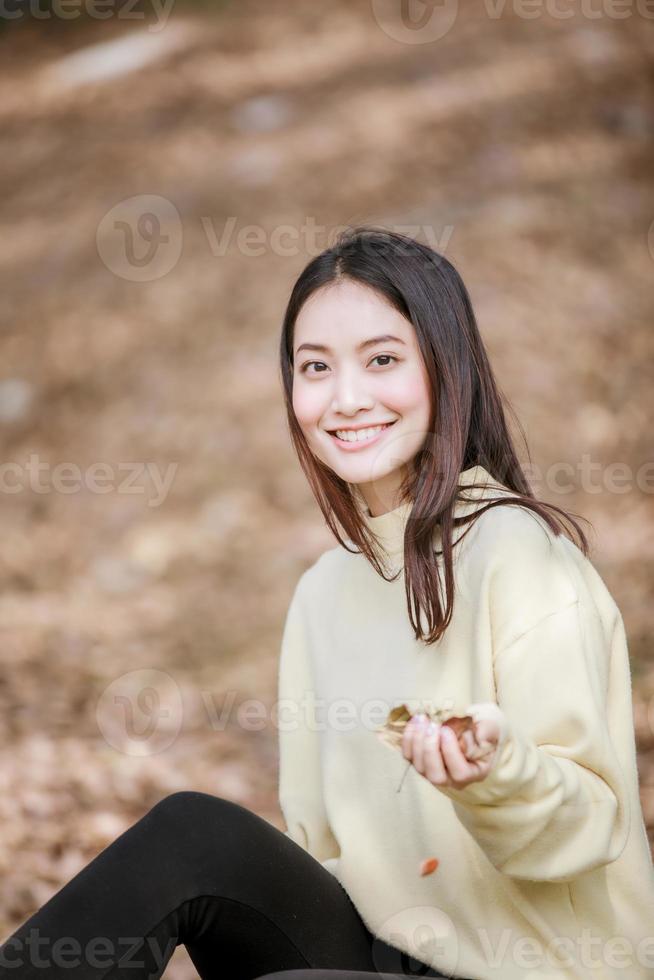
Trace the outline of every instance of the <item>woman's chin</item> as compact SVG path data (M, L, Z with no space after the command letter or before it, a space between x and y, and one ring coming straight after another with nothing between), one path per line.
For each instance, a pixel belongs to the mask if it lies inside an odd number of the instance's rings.
M381 495L389 484L399 482L402 474L397 468L393 467L386 469L376 469L371 474L370 467L362 467L337 465L329 464L331 469L345 482L356 487L362 492L367 491L373 493L377 492Z
M309 443L310 447L315 456L329 469L345 482L354 486L373 488L378 484L389 479L394 474L401 476L403 472L403 468L406 464L396 458L388 459L384 461L382 453L378 453L376 457L371 459L367 452L350 452L341 450L337 447L316 446Z

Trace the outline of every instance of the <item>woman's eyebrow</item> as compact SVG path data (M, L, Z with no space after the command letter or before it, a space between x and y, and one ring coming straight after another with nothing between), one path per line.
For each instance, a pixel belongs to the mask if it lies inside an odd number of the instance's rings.
M384 334L364 341L357 346L356 350L359 351L383 342L397 342L402 344L406 343L401 338L388 334ZM319 344L309 343L305 343L297 347L296 354L305 349L315 351L327 353L332 353L329 347Z

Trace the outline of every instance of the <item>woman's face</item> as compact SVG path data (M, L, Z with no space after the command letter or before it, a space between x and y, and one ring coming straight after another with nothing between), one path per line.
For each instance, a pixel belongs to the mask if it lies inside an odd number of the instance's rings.
M430 384L412 325L374 290L349 279L318 289L303 306L296 320L294 338L293 409L312 453L346 482L358 486L372 514L376 516L398 506L397 492L407 465L423 445L430 424ZM363 437L354 441L356 431Z

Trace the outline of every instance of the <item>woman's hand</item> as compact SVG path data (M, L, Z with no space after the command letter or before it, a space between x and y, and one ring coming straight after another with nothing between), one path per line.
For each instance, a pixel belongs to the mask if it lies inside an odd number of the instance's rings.
M402 736L402 751L405 758L411 762L418 772L435 785L462 788L472 782L483 780L491 769L496 756L500 732L500 722L492 715L477 721L475 727L476 741L494 744L495 749L484 758L473 761L465 757L455 733L448 725L429 721L425 714L417 714L408 722Z

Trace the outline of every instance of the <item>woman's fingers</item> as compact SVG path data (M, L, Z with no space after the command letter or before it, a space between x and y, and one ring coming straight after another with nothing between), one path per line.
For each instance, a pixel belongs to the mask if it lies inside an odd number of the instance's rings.
M405 758L410 761L417 771L435 785L448 785L460 788L471 782L483 779L489 768L489 763L485 761L472 761L467 758L455 733L450 726L429 721L424 715L415 715L406 726L402 738L402 751Z
M466 759L462 751L455 733L449 726L443 725L441 736L441 753L448 773L453 783L463 783L476 776L477 768Z
M427 718L423 713L412 716L403 733L402 747L403 753L406 759L411 760L415 768L422 772L422 764L424 751L423 747L424 731L426 727Z
M449 777L441 751L441 742L443 727L442 725L434 723L434 727L428 734L426 740L425 763L424 774L429 781L436 785L446 785L449 781Z
M418 772L433 781L443 784L448 781L448 775L439 749L439 737L442 726L438 723L429 721L424 715L416 715L408 723L403 734L403 753L405 758L409 759Z
M474 758L474 753L477 747L477 741L474 732L470 730L465 730L461 736L461 740L463 743L463 754L470 759Z

